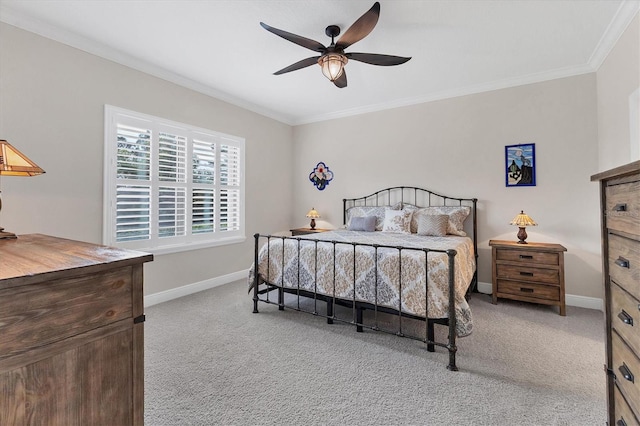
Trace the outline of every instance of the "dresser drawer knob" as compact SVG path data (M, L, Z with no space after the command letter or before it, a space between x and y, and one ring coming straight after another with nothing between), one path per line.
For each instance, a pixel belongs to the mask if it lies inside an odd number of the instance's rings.
M535 274L531 272L519 271L520 275L525 276L532 276Z
M621 204L617 204L613 207L613 211L620 212L628 211L627 210L627 204L625 203L619 203Z
M624 378L625 379L633 383L634 383L634 376L625 363L619 367L620 374L621 373Z
M616 426L627 426L627 424L623 418L621 418L616 422Z
M521 287L520 290L522 292L529 293L533 293L534 291L534 289L532 288L527 288Z
M626 259L620 256L615 260L615 264L623 268L629 268L629 264L630 264L629 260Z
M525 259L529 260L533 259L533 256L531 255L519 255L520 260L521 259Z
M617 316L622 322L628 325L633 326L633 319L626 311L622 310Z

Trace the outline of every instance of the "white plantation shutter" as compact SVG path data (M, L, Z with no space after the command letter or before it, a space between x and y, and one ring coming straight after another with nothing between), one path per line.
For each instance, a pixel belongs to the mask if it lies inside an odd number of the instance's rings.
M243 179L244 139L113 107L105 106L105 202L104 243L162 253L236 242L244 240L244 184Z

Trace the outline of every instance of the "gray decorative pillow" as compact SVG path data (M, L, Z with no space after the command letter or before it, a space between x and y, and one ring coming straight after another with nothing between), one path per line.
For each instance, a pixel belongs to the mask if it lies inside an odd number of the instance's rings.
M470 207L466 206L433 206L418 209L414 211L411 227L411 233L418 233L418 218L423 215L447 215L449 219L447 234L462 236L467 236L463 229L463 224L470 212Z
M418 215L417 222L417 234L423 236L436 236L441 237L446 235L448 227L449 220L449 216L445 215Z
M376 225L376 216L364 216L360 217L352 217L348 229L354 231L360 231L371 232L375 231Z
M350 228L351 220L356 217L372 216L376 217L376 224L375 231L381 231L384 223L385 211L388 208L392 208L389 206L355 206L347 209L347 227Z

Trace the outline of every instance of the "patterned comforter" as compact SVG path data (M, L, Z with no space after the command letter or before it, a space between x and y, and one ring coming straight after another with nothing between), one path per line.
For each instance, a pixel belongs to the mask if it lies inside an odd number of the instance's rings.
M456 300L456 334L461 337L471 334L472 328L472 318L470 308L464 296L476 270L473 244L470 238L449 235L445 237L429 237L399 233L337 230L301 236L301 241L272 237L268 246L264 243L259 252L259 271L261 280L282 287L303 289L350 300L355 296L356 300L372 303L397 309L401 306L403 312L421 317L440 318L448 318L448 257L445 253L429 252L427 265L428 275L428 298L425 297L425 251L402 250L399 263L399 250L395 248L377 247L377 268L376 265L376 248L368 246L356 246L354 264L354 245L349 243L370 244L409 248L428 248L434 250L456 249L454 276ZM345 244L335 244L335 289L334 284L334 247L333 243L313 240L326 240ZM249 279L250 289L253 285L254 267L252 266ZM375 284L376 273L377 277L377 292Z

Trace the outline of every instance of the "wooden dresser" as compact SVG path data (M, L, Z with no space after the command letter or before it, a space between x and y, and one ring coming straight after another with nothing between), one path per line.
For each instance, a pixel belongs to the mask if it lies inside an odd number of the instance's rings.
M606 338L606 361L609 425L640 425L640 160L636 162L592 176L591 180L600 182L602 237L603 277L605 296Z
M497 304L498 297L522 301L559 306L559 315L566 316L564 268L564 253L567 249L560 244L544 243L534 243L520 244L514 241L489 240L489 244L492 248L492 303Z
M142 425L144 420L143 357L143 263L153 260L150 254L117 249L32 233L10 240L0 240L0 425Z

